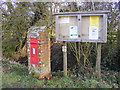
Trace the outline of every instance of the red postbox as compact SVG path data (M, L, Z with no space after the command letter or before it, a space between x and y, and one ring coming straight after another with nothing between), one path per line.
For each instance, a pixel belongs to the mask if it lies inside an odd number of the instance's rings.
M45 29L47 28L41 27L32 27L30 28L29 28L27 36L28 50L27 48L28 56L29 74L33 75L33 77L37 77L40 79L47 77L45 78L49 79L53 76L49 73L51 73L50 60L50 40L48 36L48 30Z
M36 38L30 38L30 64L33 64L38 65L38 39Z

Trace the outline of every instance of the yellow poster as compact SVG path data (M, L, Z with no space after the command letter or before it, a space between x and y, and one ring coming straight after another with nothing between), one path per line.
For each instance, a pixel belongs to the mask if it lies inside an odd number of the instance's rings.
M95 26L99 27L99 16L90 16L90 26Z

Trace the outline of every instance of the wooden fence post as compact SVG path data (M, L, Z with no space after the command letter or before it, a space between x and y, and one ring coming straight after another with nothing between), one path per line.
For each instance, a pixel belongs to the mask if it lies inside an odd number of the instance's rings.
M97 53L96 66L96 75L99 80L101 76L101 65L100 67L101 63L101 48L102 44L100 43L98 43L97 48Z
M63 42L63 48L62 46L63 56L63 66L64 76L67 76L67 42Z

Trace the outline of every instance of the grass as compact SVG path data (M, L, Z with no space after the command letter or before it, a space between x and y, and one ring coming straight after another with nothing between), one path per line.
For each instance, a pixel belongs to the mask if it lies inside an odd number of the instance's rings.
M116 83L116 78L115 76L111 76L107 78L108 77L102 76L102 78L104 78L99 81L94 78L76 77L74 74L70 73L69 74L67 77L63 77L62 74L63 72L60 71L56 72L52 72L53 78L49 80L45 79L37 80L39 79L31 77L28 73L28 68L26 66L19 64L14 63L12 62L13 63L4 60L2 65L3 66L3 70L4 71L0 72L0 75L2 75L2 83L0 83L0 84L2 87L3 88L108 88L112 87L112 83ZM117 88L118 87L117 84L113 87ZM1 66L0 69L2 69Z

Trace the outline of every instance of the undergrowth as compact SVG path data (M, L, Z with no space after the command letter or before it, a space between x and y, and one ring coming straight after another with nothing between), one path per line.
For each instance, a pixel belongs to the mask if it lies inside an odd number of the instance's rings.
M75 73L74 73L70 71L68 72L68 76L66 77L63 76L63 71L52 72L53 78L49 80L45 79L40 79L40 80L36 78L31 77L28 73L28 67L25 66L12 61L8 61L4 60L2 62L2 69L0 66L0 70L3 70L0 73L1 76L2 74L2 83L0 83L0 84L2 87L3 88L118 88L117 79L117 77L115 73L114 74L110 74L114 72L109 71L105 72L107 73L102 73L102 75L101 80L97 80L97 79L93 77L94 78L85 77L87 75L84 75L84 77L82 75L76 76ZM107 75L104 74L108 73L107 74Z

